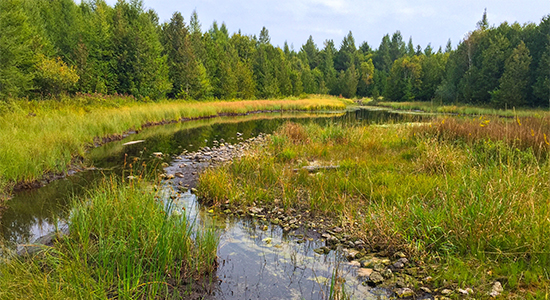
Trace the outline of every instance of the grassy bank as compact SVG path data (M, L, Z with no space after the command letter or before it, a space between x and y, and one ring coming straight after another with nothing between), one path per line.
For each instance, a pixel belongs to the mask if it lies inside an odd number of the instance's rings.
M221 114L240 114L253 111L270 110L307 110L344 109L346 104L335 98L327 98L313 97L309 99L267 100L212 102L169 101L152 103L136 102L132 98L116 97L80 96L63 100L33 101L17 100L0 103L0 191L9 189L16 182L38 180L45 172L60 172L65 171L73 158L77 156L83 156L87 146L92 144L94 137L103 137L124 132L130 129L140 129L143 124L150 122L156 122L213 116Z
M549 292L550 236L550 166L548 158L550 151L550 119L541 117L511 119L485 118L441 119L424 126L394 125L361 127L334 125L326 127L288 123L272 136L267 144L227 166L207 171L200 177L199 196L214 205L220 205L228 201L236 206L275 206L302 211L308 210L320 218L332 218L339 225L367 241L372 249L386 249L390 251L406 251L433 274L435 289L473 287L477 297L487 298L493 282L499 279L505 286L504 296L547 297ZM308 166L339 166L311 174L299 167Z
M479 116L483 115L488 116L517 117L515 116L526 117L537 115L541 116L550 115L549 109L534 109L524 108L516 109L512 108L504 109L499 109L488 107L483 107L464 104L449 105L445 104L430 102L379 102L375 105L397 110L420 111L432 113L461 114L459 115L475 115Z
M76 201L68 222L71 229L70 234L51 247L44 246L42 252L30 259L18 257L3 257L0 266L0 299L176 299L180 297L193 298L194 293L203 293L201 283L208 283L215 266L217 238L214 232L194 227L182 215L172 216L164 210L164 206L155 193L140 184L124 185L113 181L107 182L92 191L86 199L80 199Z

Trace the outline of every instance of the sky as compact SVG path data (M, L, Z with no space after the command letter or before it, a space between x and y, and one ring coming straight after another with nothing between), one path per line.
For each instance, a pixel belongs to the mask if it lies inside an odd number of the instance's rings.
M499 25L505 21L522 24L530 22L538 24L543 17L550 14L550 0L416 0L412 1L400 0L366 0L362 1L350 0L253 0L142 0L146 9L152 8L156 11L161 22L167 22L175 11L181 12L187 24L193 10L196 10L204 31L210 28L213 22L225 23L230 33L236 32L240 29L244 35L258 35L264 25L267 28L273 45L282 47L286 40L297 52L311 34L318 47L323 48L324 40L333 39L338 49L344 37L351 30L358 48L365 40L373 48L378 48L384 34L392 34L399 29L406 43L412 37L414 45L419 45L424 49L429 42L436 51L440 46L444 47L450 38L454 49L467 33L475 29L486 8L490 25ZM113 6L117 0L106 0Z

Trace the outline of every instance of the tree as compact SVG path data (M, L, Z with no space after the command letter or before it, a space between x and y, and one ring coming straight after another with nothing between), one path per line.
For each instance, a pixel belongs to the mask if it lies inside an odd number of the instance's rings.
M485 8L482 18L477 24L477 28L482 31L488 29L489 27L489 25L487 15L487 9Z
M415 95L417 95L420 88L422 69L419 56L408 57L406 56L395 61L392 67L390 75L388 79L388 86L386 90L386 96L389 100L396 101L410 101L415 99Z
M264 26L261 31L258 40L261 45L266 45L270 43L270 39L269 32L266 28L265 26Z
M450 53L452 50L452 44L450 39L449 39L446 45L445 52L446 53Z
M172 97L190 98L196 98L200 92L198 92L199 88L199 83L198 64L195 58L191 44L191 38L188 33L188 31L181 13L177 12L173 14L169 24L163 24L163 39L164 53L167 57L167 63L169 71L169 78L172 84L172 89L168 96Z
M23 10L22 2L17 0L1 0L0 5L0 99L5 98L10 96L15 97L23 96L26 92L32 88L33 73L32 69L36 61L36 57L32 47L33 39L33 33L28 18Z
M312 36L310 35L306 43L302 46L301 51L303 51L306 55L310 69L312 69L316 68L319 64L319 51L313 40Z
M415 48L412 41L412 37L411 36L406 47L406 51L407 55L413 57L411 56L415 55Z
M531 61L531 56L523 40L513 51L511 56L506 61L505 66L505 70L499 81L499 88L492 93L492 102L501 107L506 105L510 107L518 107L526 104L526 91L528 86L529 78L528 74Z
M325 43L325 47L321 54L321 62L318 68L323 77L322 79L317 76L317 83L319 86L320 91L325 91L332 94L336 94L335 88L336 86L336 79L337 73L334 67L334 55L335 49L333 40L326 40Z
M546 51L542 54L536 74L536 81L533 87L533 92L535 96L539 99L541 99L540 103L545 103L546 101L550 101L550 42L546 49Z
M385 35L382 39L382 40L374 56L373 62L376 68L376 69L384 71L388 73L392 65L393 61L390 54L390 39L389 35Z
M115 5L113 15L113 60L112 65L117 78L116 90L120 93L126 93L141 97L150 97L154 99L163 97L165 93L171 90L171 86L168 75L167 58L162 54L163 48L160 41L154 12L144 13L141 1L133 1L129 3L121 0Z
M392 36L391 43L390 41L389 48L389 54L392 62L402 57L406 54L406 47L401 34L400 31L396 31Z
M35 80L36 87L41 93L45 94L58 95L71 89L78 81L79 77L74 67L70 67L65 64L60 57L53 59L48 58L41 54L37 66L37 70Z
M351 67L352 64L355 64L355 51L356 53L355 38L354 40L351 30L346 37L345 36L343 40L339 51L336 53L334 61L334 66L337 71L342 71L346 70Z

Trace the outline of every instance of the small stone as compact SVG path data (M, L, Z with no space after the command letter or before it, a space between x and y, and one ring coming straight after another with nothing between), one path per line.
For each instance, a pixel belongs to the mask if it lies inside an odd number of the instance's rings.
M263 231L267 231L268 230L268 226L266 225L265 224L262 228Z
M394 256L397 258L406 258L406 256L403 252L399 251L401 252L396 252Z
M179 178L183 178L184 177L183 173L179 172L176 172L174 175Z
M399 269L403 268L405 265L406 264L408 263L408 259L404 258L401 258L397 260L393 265L394 268Z
M383 264L379 263L378 263L374 265L373 269L378 272L379 272L383 271L385 266Z
M165 168L169 166L169 164L165 162L164 162L160 165Z
M463 295L468 295L470 294L468 290L459 288L458 287L457 292Z
M347 253L346 258L349 260L347 261L351 261L355 259L358 253L358 251L354 250L349 250Z
M370 275L369 278L370 279L366 282L376 285L382 283L384 280L383 276L378 272L373 271Z
M331 236L330 238L326 239L326 246L333 246L335 245L340 241L336 238Z
M389 269L384 269L381 273L383 277L388 279L392 277L393 276L393 272Z
M175 177L174 174L167 174L165 178L168 180L170 180L174 178Z
M357 276L360 277L370 277L373 272L373 270L369 268L359 268L357 271Z
M452 290L448 289L444 289L440 291L441 294L447 296L452 294Z
M327 233L323 233L321 236L322 238L327 239L331 238L331 235Z
M274 218L276 219L271 219L271 223L275 225L278 225L280 221L278 220L280 219Z
M400 288L395 291L395 292L398 298L405 298L414 296L414 292L412 289L408 288Z
M340 233L344 230L343 229L339 227L335 227L332 231L336 233Z
M426 287L420 287L420 290L424 291L423 292L431 294L432 293L431 289L430 289Z
M354 260L352 261L350 261L349 264L351 266L360 268L361 265L358 261Z
M488 294L493 298L498 296L499 295L503 292L503 288L501 283L498 281L497 281L493 284L492 291Z
M396 286L402 288L407 287L407 285L404 280L403 278L398 278L396 281Z

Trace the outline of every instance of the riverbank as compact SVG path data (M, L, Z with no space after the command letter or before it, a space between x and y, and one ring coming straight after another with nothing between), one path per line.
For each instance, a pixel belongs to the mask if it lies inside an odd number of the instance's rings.
M0 103L0 113L0 191L9 192L18 183L28 183L41 179L44 174L57 174L67 171L71 164L78 163L80 157L84 157L87 147L121 137L126 133L138 131L144 126L223 115L245 114L253 111L332 110L343 109L347 106L342 101L335 98L313 96L308 99L233 101L202 102L190 101L165 101L150 103L139 102L130 97L96 96L91 95L59 100L34 101L16 100Z
M334 125L326 127L288 123L249 154L217 169L207 169L199 178L198 195L212 206L228 213L260 217L293 230L295 226L326 231L327 246L363 241L366 254L396 258L405 255L418 275L413 276L392 267L396 262L391 261L370 271L382 275L380 285L390 279L386 268L393 272L392 279L413 277L415 281L401 282L401 288L408 288L420 295L428 291L442 297L464 297L489 298L495 296L510 298L544 298L550 292L548 274L550 242L542 237L549 235L550 166L548 156L550 149L549 137L550 119L540 117L506 119L483 117L470 119L446 118L422 126L394 125L361 127ZM342 242L344 232L348 237ZM333 244L335 235L339 242Z
M534 108L518 108L498 109L490 107L485 107L462 104L443 104L435 102L421 102L379 102L371 104L367 102L365 104L397 110L406 111L411 111L442 114L464 115L489 116L512 117L546 116L550 116L550 112L548 109Z

